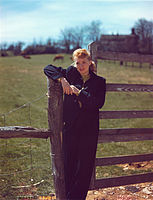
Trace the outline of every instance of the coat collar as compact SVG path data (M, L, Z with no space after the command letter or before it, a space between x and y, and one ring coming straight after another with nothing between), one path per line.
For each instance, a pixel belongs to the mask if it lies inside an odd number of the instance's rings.
M75 75L77 79L77 77L80 78L82 81L82 76L81 75L78 71L76 67L73 66L75 70ZM89 69L90 79L88 80L95 78L97 75L93 72L90 70L90 67Z

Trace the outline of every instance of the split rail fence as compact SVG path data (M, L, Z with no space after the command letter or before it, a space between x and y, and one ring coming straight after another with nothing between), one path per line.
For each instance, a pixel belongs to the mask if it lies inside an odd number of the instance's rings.
M139 67L143 67L142 66L143 63L147 63L149 64L149 68L152 68L153 64L153 55L134 53L127 53L119 52L103 51L102 48L102 44L99 42L93 42L92 44L91 42L92 50L93 48L97 51L96 52L95 56L100 59L107 60L120 61L125 62L125 65L127 65L127 62L132 62L132 66L134 66L134 62L139 63Z
M118 129L118 128L111 129L107 128L108 129L99 129L99 138L98 143L121 142L140 141L149 140L153 140L153 128L122 128ZM147 182L153 182L153 173L148 173L136 175L116 177L110 178L96 179L96 173L94 169L91 184L91 189L94 189L110 187L132 184ZM132 155L114 157L96 158L95 164L95 168L98 166L106 166L120 164L131 163L136 162L149 161L153 160L153 153L150 154ZM153 110L126 110L124 111L100 111L99 115L101 119L122 119L143 118L151 118L153 124ZM153 92L153 85L131 84L107 84L106 93L111 92ZM92 58L97 65L97 58L103 56L103 52L100 51L98 47L99 43L94 42L89 45L89 49L92 56ZM123 58L121 56L119 59Z
M50 138L51 147L52 169L53 173L55 190L57 199L61 200L65 199L64 175L63 170L63 156L61 148L62 116L63 104L63 100L62 89L60 83L52 81L51 79L48 79L48 120L49 130L40 130L32 128L8 127L0 127L0 138L6 139L13 138L43 138L45 139ZM92 178L91 183L90 189L94 189L110 187L132 184L147 182L153 181L153 173L148 173L136 175L108 178L96 179L96 171L95 173L96 166L103 166L120 164L127 163L147 161L153 160L153 153L150 154L132 155L113 157L96 158L95 163L95 167ZM153 140L153 128L120 128L122 129L114 128L115 129L109 128L105 129L100 129L98 143L120 142L139 141L148 140ZM126 111L100 111L99 113L100 119L122 119L129 118L127 119L136 118L153 118L153 110L130 110ZM106 92L153 92L153 85L131 84L107 84ZM92 43L89 47L93 60L96 62L97 55L96 46Z
M98 142L100 143L121 142L140 141L149 140L153 140L153 128L110 128L112 129L106 128L108 129L100 129L99 132L99 137ZM94 171L91 184L91 189L94 189L110 187L132 184L148 182L152 182L153 180L153 173L148 173L136 175L116 177L110 178L96 179L95 171ZM95 167L100 166L107 166L119 164L131 163L136 162L149 161L153 160L153 153L150 154L132 155L113 157L96 158ZM127 110L129 111L123 110L125 111L100 111L99 113L100 119L122 119L143 118L152 118L153 121L153 110ZM153 85L130 84L107 84L107 92L153 92Z

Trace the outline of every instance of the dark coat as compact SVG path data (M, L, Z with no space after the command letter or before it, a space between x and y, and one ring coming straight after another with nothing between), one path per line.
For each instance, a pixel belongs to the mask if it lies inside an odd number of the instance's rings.
M74 95L76 94L70 95L65 95L64 98L64 106L63 111L64 115L63 117L65 126L68 128L72 127L72 130L74 125L75 127L75 123L78 123L76 119L79 119L80 123L84 123L84 130L86 130L85 123L88 127L90 126L92 127L91 131L95 130L96 131L100 128L98 127L99 121L99 109L104 105L105 99L105 94L106 88L105 79L102 77L98 76L92 72L90 70L90 79L84 83L82 78L80 74L77 70L76 67L70 66L69 68L65 69L64 69L60 67L59 68L52 65L49 65L44 68L44 73L50 78L54 80L56 80L61 77L65 77L70 84L75 86L79 89L82 89L79 96ZM81 108L78 102L79 101L80 101L82 105ZM92 133L88 132L87 134L94 134L94 132Z
M90 79L84 83L82 78L76 67L71 66L66 69L60 67L56 67L52 65L49 65L44 68L44 73L50 78L56 81L59 77L65 77L70 84L75 86L82 91L79 94L79 96L74 95L64 95L63 117L64 121L63 136L64 165L65 180L66 188L66 196L67 200L85 200L89 186L93 169L95 159L97 144L99 128L99 109L104 105L105 99L106 84L104 78L97 75L90 71Z

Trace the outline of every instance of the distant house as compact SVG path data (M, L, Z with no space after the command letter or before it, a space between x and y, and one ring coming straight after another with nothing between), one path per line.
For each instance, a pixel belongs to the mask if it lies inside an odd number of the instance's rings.
M131 34L129 35L118 35L120 34L114 35L101 35L100 42L99 40L98 50L101 51L106 52L104 51L114 52L131 53L138 53L138 50L139 36L135 34L135 31L133 27Z

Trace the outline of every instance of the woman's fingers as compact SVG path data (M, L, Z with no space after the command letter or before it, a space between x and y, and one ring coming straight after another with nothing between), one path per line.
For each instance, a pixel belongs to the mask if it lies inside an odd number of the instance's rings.
M64 93L68 95L72 94L71 95L74 93L74 94L78 94L79 91L80 90L73 85L70 85L68 81L64 78L62 78L61 81L62 86L63 90Z
M72 96L73 92L71 88L72 87L67 87L65 88L64 89L64 93L70 95L71 94Z
M67 81L67 83L65 82L66 83L62 85L63 87L63 91L64 93L69 95L70 93L72 96L73 92L72 89L69 84Z
M63 90L64 93L70 95L68 94L72 93L71 89L72 90L70 87L70 84L68 82L65 78L62 78L61 81L62 86Z

